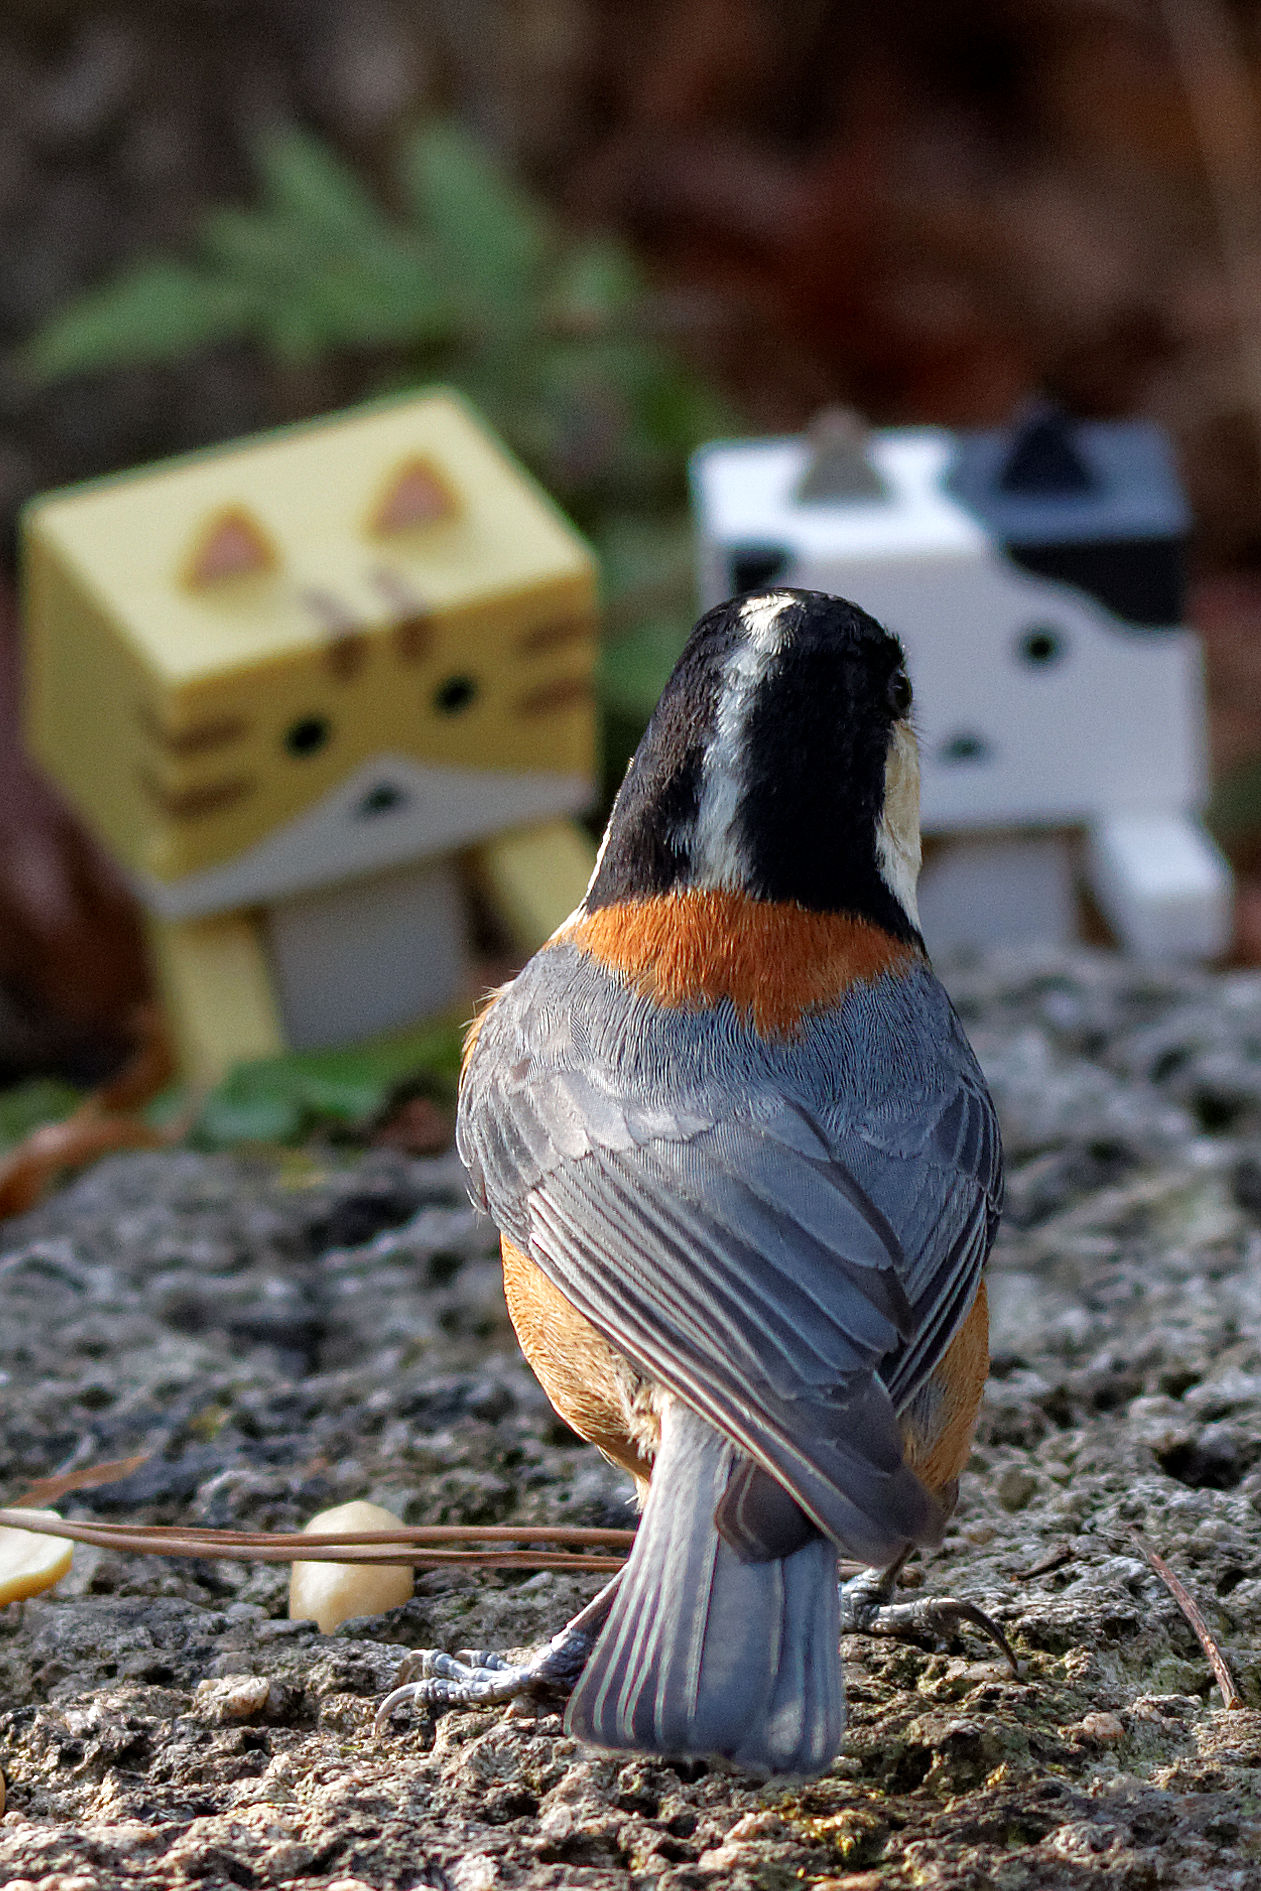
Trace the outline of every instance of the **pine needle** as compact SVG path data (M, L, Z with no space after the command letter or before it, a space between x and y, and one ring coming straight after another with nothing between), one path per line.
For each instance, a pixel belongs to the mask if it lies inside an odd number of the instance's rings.
M425 1570L455 1567L578 1571L612 1573L621 1567L634 1539L634 1531L570 1526L400 1526L397 1530L353 1533L252 1532L179 1525L130 1525L35 1517L24 1509L0 1508L0 1525L132 1554L264 1562L332 1562L344 1564L408 1564ZM520 1546L534 1543L561 1547L531 1549Z
M1220 1647L1214 1638L1201 1611L1192 1596L1164 1559L1139 1533L1133 1532L1133 1539L1143 1556L1167 1587L1193 1630L1211 1666L1227 1710L1243 1709L1246 1704L1235 1683Z

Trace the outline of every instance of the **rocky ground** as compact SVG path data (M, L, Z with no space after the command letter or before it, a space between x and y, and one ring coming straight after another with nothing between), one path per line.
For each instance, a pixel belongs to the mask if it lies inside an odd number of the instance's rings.
M977 1445L945 1547L907 1572L914 1588L971 1596L1004 1623L1021 1656L1018 1679L972 1634L941 1648L847 1641L852 1734L830 1775L805 1787L768 1786L711 1770L588 1757L567 1740L554 1711L454 1713L373 1738L373 1707L410 1646L521 1645L545 1637L596 1583L571 1576L423 1575L406 1607L326 1636L287 1620L283 1570L80 1552L59 1591L0 1613L0 1751L9 1790L0 1836L0 1883L10 1891L89 1891L90 1886L497 1887L886 1887L1233 1887L1261 1886L1261 976L1143 973L1103 957L961 971L952 984L999 1100L1009 1149L1011 1206L994 1265L995 1365ZM470 1215L453 1161L316 1151L244 1158L183 1153L113 1159L7 1230L0 1252L1 1451L6 1492L51 1472L143 1451L141 1469L63 1505L69 1515L291 1529L328 1504L368 1496L415 1522L627 1521L623 1481L555 1421L510 1343L488 1234ZM1248 1706L1225 1711L1206 1659L1135 1533L1163 1555L1196 1595Z

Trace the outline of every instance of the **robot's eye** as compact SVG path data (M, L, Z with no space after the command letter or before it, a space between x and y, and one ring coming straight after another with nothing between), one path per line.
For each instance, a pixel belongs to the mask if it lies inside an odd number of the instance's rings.
M476 698L478 691L476 681L468 675L455 675L446 679L435 692L433 699L434 708L441 714L454 715L466 710Z
M887 687L887 699L889 708L895 717L904 717L910 709L912 700L912 690L909 678L905 670L900 668L890 677Z
M1035 625L1020 635L1018 642L1019 654L1029 664L1036 667L1046 667L1062 659L1067 653L1068 641L1064 634L1051 626Z
M939 759L946 764L962 764L987 761L990 756L990 745L982 735L969 731L960 731L941 743L938 752Z
M300 719L290 726L284 737L284 745L288 753L296 757L305 758L317 752L327 744L332 732L330 723L325 717L309 716Z

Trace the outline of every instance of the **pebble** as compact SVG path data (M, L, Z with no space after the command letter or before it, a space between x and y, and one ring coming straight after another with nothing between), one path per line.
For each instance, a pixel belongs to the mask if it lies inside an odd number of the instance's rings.
M1122 1719L1114 1712L1099 1711L1086 1714L1075 1724L1065 1729L1067 1733L1101 1746L1115 1744L1125 1736L1125 1728Z
M1016 1512L1024 1508L1037 1491L1039 1486L1037 1477L1022 1467L1010 1466L1001 1472L995 1483L995 1493L1004 1509L1010 1512Z
M267 1707L272 1686L266 1677L243 1674L204 1680L196 1688L194 1698L195 1709L208 1719L223 1723L243 1721L260 1713Z

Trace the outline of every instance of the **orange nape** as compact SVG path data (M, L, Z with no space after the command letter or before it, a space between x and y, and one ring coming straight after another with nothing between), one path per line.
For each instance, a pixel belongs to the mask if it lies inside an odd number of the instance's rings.
M907 969L922 958L917 947L898 941L876 924L855 915L813 912L791 903L760 901L735 892L705 888L603 906L557 935L632 981L660 1005L688 1009L706 1008L726 999L765 1037L790 1035L806 1015L835 1003L855 984Z

